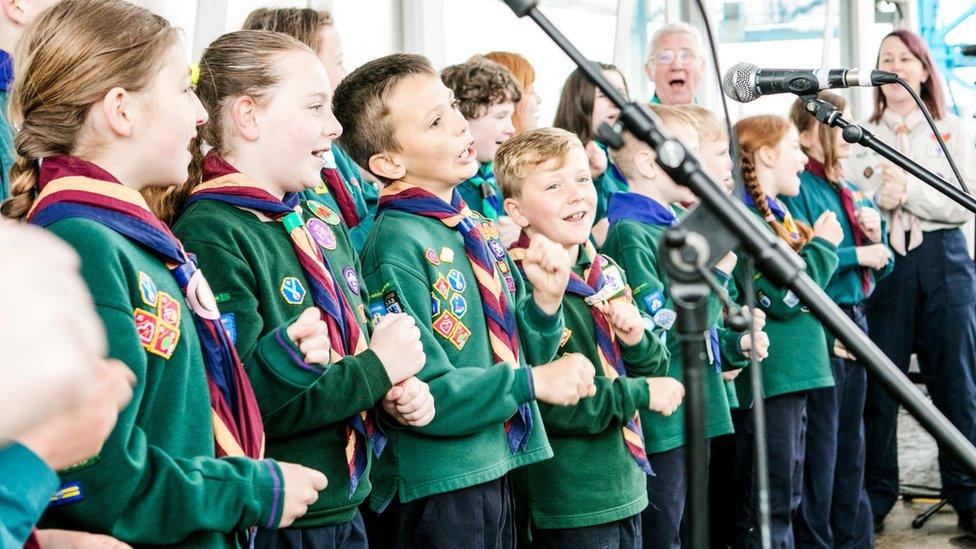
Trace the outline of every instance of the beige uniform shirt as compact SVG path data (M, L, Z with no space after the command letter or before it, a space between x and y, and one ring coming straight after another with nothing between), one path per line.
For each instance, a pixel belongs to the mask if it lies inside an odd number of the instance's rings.
M899 142L894 129L904 123L908 128L910 158L957 187L956 179L939 145L920 111L916 110L904 118L888 109L878 123L863 122L863 126L877 138L897 150ZM971 219L974 215L932 187L909 175L907 182L907 200L903 209L919 218L921 230L926 231L959 227ZM951 114L946 114L942 119L935 122L969 190L976 194L976 152L973 141L972 121L966 122ZM854 153L845 163L845 173L869 196L874 197L882 182L881 166L889 161L869 149L855 144Z

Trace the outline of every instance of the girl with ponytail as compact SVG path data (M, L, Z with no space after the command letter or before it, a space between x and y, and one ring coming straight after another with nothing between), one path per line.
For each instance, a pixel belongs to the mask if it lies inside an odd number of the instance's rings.
M287 526L313 502L327 481L321 473L296 465L263 459L264 430L251 385L219 319L220 311L204 277L180 242L150 210L140 191L180 184L187 178L188 144L207 115L194 95L179 33L162 18L122 0L65 0L43 13L21 39L10 109L16 134L13 197L2 206L4 215L47 228L75 248L82 261L81 271L108 336L110 357L123 361L136 375L133 397L98 456L61 471L62 487L42 521L48 526L107 533L131 544L232 547L238 544L237 534L255 526ZM303 336L319 326L310 324L288 327L288 338L264 341L253 361L283 360L301 342L311 353L317 343Z
M759 547L760 543L756 509L758 504L754 471L754 431L750 411L753 398L764 398L769 474L770 531L773 547L794 547L793 519L800 501L804 461L807 396L809 390L834 386L823 327L790 290L776 285L761 274L744 273L738 266L733 274L740 289L748 288L745 277L750 276L757 306L766 314L765 330L769 340L768 357L762 361L763 395L753 395L748 376L736 377L736 390L743 409L733 411L737 441L736 480L736 546ZM843 234L834 213L826 212L817 219L813 227L794 219L778 196L796 196L800 192L799 175L808 159L800 149L798 130L786 119L770 114L741 119L734 128L740 151L740 162L745 190L744 201L770 228L805 260L807 274L821 286L826 286L838 265L837 248Z

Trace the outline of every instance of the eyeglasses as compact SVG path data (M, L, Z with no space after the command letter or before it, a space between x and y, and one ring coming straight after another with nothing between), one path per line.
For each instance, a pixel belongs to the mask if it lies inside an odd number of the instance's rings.
M697 59L697 54L693 51L689 49L681 49L676 52L676 51L669 49L663 49L652 53L651 57L651 61L659 65L669 65L673 63L676 58L683 64L687 64L693 62Z

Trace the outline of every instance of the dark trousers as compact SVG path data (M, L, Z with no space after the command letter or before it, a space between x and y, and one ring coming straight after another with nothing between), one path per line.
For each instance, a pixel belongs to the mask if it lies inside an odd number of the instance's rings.
M591 548L598 549L636 549L642 547L641 528L641 514L609 523L587 527L558 529L533 529L533 539L527 546L534 549Z
M710 443L709 482L709 519L711 547L716 548L723 548L732 547L735 531L734 507L731 502L735 501L735 485L734 481L736 457L736 437L733 433L713 438ZM748 375L747 371L742 375Z
M923 244L903 257L898 255L893 272L881 281L866 306L871 337L899 369L907 373L911 353L916 352L923 380L935 405L971 442L976 442L976 302L976 270L968 254L963 234L959 229L925 232ZM875 381L869 380L865 410L866 458L865 483L875 517L885 517L899 497L899 484L896 436L898 405ZM976 482L955 459L950 458L940 447L939 460L943 494L958 511L976 507Z
M853 548L873 546L873 529L870 504L863 485L865 448L864 443L863 414L866 389L866 372L859 362L833 356L831 363L835 383L835 387L812 390L808 393L806 447L804 473L803 496L794 525L794 534L797 547L849 547ZM868 327L862 306L841 306L842 310L866 333Z
M805 447L806 411L807 392L797 392L764 399L767 441L771 547L777 549L795 547L792 522L801 501ZM735 485L737 494L735 499L736 533L733 546L739 548L761 548L758 514L758 493L755 470L754 452L755 446L752 410L732 412L736 430L736 462Z
M370 520L370 547L381 548L508 549L515 547L515 533L512 497L506 476L502 478L459 490L434 495L403 503L396 499L379 515Z
M368 545L362 516L358 513L354 519L346 523L316 528L291 528L274 530L268 529L259 529L255 538L254 548L296 549L367 549Z
M681 547L681 524L685 507L687 487L685 459L685 446L667 451L648 455L648 459L655 476L647 476L647 487L649 504L641 514L641 522L643 547L649 549L666 549Z

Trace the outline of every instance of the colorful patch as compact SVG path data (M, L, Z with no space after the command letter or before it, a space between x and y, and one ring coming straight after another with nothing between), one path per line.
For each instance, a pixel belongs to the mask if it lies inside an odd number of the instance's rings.
M794 307L800 303L800 299L790 290L787 290L787 292L783 298L783 302L789 307Z
M446 263L452 263L454 259L455 254L454 250L447 247L443 247L440 252L439 256L440 260Z
M394 290L390 290L383 295L383 303L388 313L402 313L403 309L399 300L397 292Z
M75 481L62 484L58 491L50 498L49 507L56 507L80 501L84 499L84 494L78 481Z
M513 294L517 291L515 280L513 276L509 275L504 276L508 290Z
M224 313L220 315L220 321L228 335L232 343L236 344L237 331L236 328L236 319L234 313Z
M179 325L181 308L180 303L165 292L159 292L158 297L158 307L157 312L160 319L174 327Z
M568 328L564 328L559 344L559 347L564 347L569 340L572 334L572 330Z
M653 316L655 324L666 330L670 330L674 324L676 317L675 311L667 308L660 308Z
M312 201L308 201L307 206L314 215L320 219L331 225L338 225L341 220L338 214L328 207L318 202Z
M771 299L763 292L759 291L757 294L758 300L760 307L767 309L771 307Z
M335 250L337 246L337 238L332 228L318 219L310 219L306 222L306 226L317 244L328 250Z
M432 288L440 294L442 298L447 299L451 288L451 285L442 273L438 273L437 277L433 283Z
M329 194L329 190L328 186L325 182L321 182L312 189L317 194L321 195L325 195Z
M602 255L598 255L597 258L598 263L600 264L601 268L604 267L609 264L609 261Z
M154 307L156 306L158 292L157 287L152 279L146 274L140 271L138 274L138 281L141 299L147 305Z
M455 269L451 269L448 274L447 278L451 289L457 292L463 292L466 286L465 276L459 271Z
M293 305L301 304L304 300L306 291L301 282L298 278L291 276L283 278L279 290L286 302Z
M441 264L441 260L437 253L431 248L427 248L424 254L425 260L432 265L437 266Z
M507 253L505 249L500 240L492 239L487 242L492 253L496 260L501 261L506 257Z
M432 324L434 331L445 338L449 338L457 325L461 321L449 311L444 311Z
M870 178L873 176L874 172L874 168L869 166L864 169L863 174L865 178Z
M227 302L231 300L231 296L229 292L222 292L215 295L215 300L218 304Z
M165 359L169 359L176 350L180 335L180 330L163 323L159 323L156 338L149 349L150 352L159 356Z
M472 332L464 325L464 323L459 321L453 333L449 338L449 340L458 350L462 350Z
M664 306L665 300L662 290L658 290L642 298L649 313L653 315Z
M464 297L460 294L455 294L451 299L450 303L453 314L459 318L461 318L465 315L466 311L466 302Z
M134 318L141 345L148 349L155 338L159 319L153 314L138 308L134 312Z
M510 271L507 261L499 260L497 264L499 270L503 275L509 273Z
M435 317L440 314L441 308L441 302L432 291L431 293L431 312L432 310L431 316Z
M369 310L371 317L374 321L383 316L388 312L382 300L372 302L369 306Z
M357 273L353 267L349 266L342 269L342 275L346 282L347 286L352 293L357 294L360 292L360 285Z
M584 300L586 304L592 306L601 302L606 302L614 299L623 296L626 290L626 285L624 284L622 276L618 268L614 266L609 266L602 272L602 285L597 293L587 297Z

